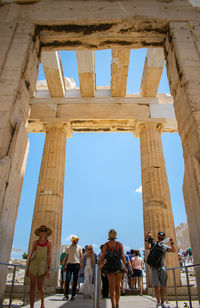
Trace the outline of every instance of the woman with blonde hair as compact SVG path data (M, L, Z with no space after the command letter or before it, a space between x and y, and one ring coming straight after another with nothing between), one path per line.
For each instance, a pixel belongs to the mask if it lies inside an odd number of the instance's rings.
M83 293L85 297L91 297L93 296L94 282L94 277L95 265L97 262L97 257L93 250L93 249L92 245L88 245L85 253L83 257L83 264L84 278L84 282L80 289L80 293Z
M51 240L48 240L48 236L52 235L52 230L46 226L44 224L35 230L35 235L40 237L39 239L33 242L33 245L31 251L30 256L27 263L26 275L30 278L30 308L34 308L34 304L36 285L37 285L41 301L41 308L44 308L44 292L43 285L45 277L49 277L51 260L52 248L52 244Z
M99 262L99 268L102 269L102 272L106 273L109 281L109 287L110 295L112 306L112 308L119 308L120 290L120 284L122 277L124 271L127 272L126 265L126 261L122 244L120 242L116 241L117 236L117 232L113 229L111 229L108 234L108 239L109 241L104 244L102 250L102 254L101 258ZM106 261L104 265L103 266L104 260L105 259Z

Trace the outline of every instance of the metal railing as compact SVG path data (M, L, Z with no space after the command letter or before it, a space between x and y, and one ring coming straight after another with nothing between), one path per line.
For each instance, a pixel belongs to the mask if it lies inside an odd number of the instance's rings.
M169 271L172 271L173 275L174 288L175 294L176 307L178 307L178 301L179 303L178 297L177 286L176 282L176 278L175 271L178 270L185 270L185 272L186 284L183 283L183 280L182 282L182 286L186 286L187 288L188 298L189 304L189 308L193 308L192 300L191 287L189 276L189 269L191 268L195 268L199 267L200 269L200 264L197 264L193 265L189 265L180 267L170 268L166 269ZM200 298L199 300L199 305L200 303ZM168 297L168 294L165 295ZM196 280L195 283L196 285ZM182 273L183 275L183 272ZM196 278L196 275L195 276Z
M13 294L15 282L16 273L16 269L17 267L21 268L26 269L26 266L24 265L16 264L4 263L0 262L0 266L1 265L9 267L13 267L12 280L11 284L11 288L9 298L9 302L8 307L10 308L12 305ZM27 281L25 278L24 289L23 302L23 306L26 305L26 295L27 285Z
M5 306L11 308L9 307L15 306L13 307L19 306L17 307L25 306L27 303L26 298L27 292L28 280L25 275L26 266L24 265L18 264L4 263L0 262L0 266L5 266L9 268L9 267L13 267L12 278L10 290L9 295L9 303L5 305L2 303L3 306L0 306L0 307L4 307ZM13 300L14 286L19 285L20 285L24 286L23 297L24 298L20 298L22 302L23 303L19 305L13 304L12 303ZM24 270L23 280L21 284L19 283L16 284L15 282L16 278L16 271L17 267L25 269ZM51 268L50 270L51 272L56 271L58 271L58 269ZM6 283L6 287L7 286L10 284ZM5 292L6 294L6 290L5 288ZM4 297L5 299L5 296Z
M192 300L191 287L193 287L191 284L190 278L191 274L191 268L200 268L200 264L196 264L194 265L189 265L181 267L169 268L166 270L171 271L172 271L174 286L174 295L176 303L176 307L178 307L179 297L175 271L177 270L181 271L182 282L182 286L188 287L187 288L187 296L189 304L189 308L193 308ZM94 284L94 285L93 308L99 308L100 306L101 290L101 273L99 269L98 264L95 265ZM21 268L26 269L25 265L16 264L2 263L0 261L0 267L1 265L9 267L13 267L12 278L9 297L9 302L8 307L16 306L17 305L12 305L13 296L17 267ZM22 299L23 304L19 306L23 306L26 305L27 282L27 279L24 279L23 286L24 284L23 301ZM167 301L168 299L169 295L167 290L166 295ZM148 270L145 271L145 277L148 271ZM183 280L184 273L185 271L185 277ZM147 283L147 279L145 279L146 284ZM56 269L50 269L54 271ZM196 277L195 275L192 276ZM195 283L196 285L196 280Z
M99 308L100 306L101 289L101 272L100 272L98 264L95 264L94 282L94 289L93 304L93 308Z

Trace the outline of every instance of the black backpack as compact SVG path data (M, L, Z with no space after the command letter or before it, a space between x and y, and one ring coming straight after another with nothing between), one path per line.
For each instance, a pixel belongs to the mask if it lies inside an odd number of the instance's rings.
M151 249L149 254L147 258L147 264L153 267L157 268L161 266L161 262L162 258L163 255L165 250L163 246L158 244L157 242Z
M121 254L121 250L119 246L119 245L118 241L116 245L114 248L109 247L108 242L107 245L107 249L105 257L106 261L106 266L107 272L114 272L122 269Z

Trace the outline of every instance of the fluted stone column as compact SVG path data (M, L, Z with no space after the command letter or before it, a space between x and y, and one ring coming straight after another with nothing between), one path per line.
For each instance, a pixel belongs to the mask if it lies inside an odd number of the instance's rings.
M200 94L200 85L199 81L200 73L200 26L196 20L190 20L190 22L170 22L168 35L165 41L164 48L166 59L166 64L170 90L174 98L174 106L178 127L178 131L182 142L184 161L184 171L183 192L187 217L190 239L193 255L193 264L200 264L200 177L200 106L199 102ZM196 278L198 294L198 298L200 301L200 267L195 267Z
M52 229L52 234L50 238L52 241L52 257L51 268L56 269L59 264L60 250L61 240L62 220L63 204L64 182L65 164L66 142L67 132L65 126L59 123L56 127L54 123L54 126L50 125L46 126L46 137L42 160L37 191L34 210L31 232L29 246L29 254L33 241L37 238L34 234L35 229L41 225L46 225ZM55 288L57 285L57 272L52 270L50 278L46 280L46 286Z
M27 119L28 121L30 97L32 97L34 92L38 73L39 53L40 46L38 38L35 32L35 25L31 23L30 19L20 19L14 8L11 15L9 10L4 10L0 4L0 10L4 12L0 19L0 114L0 262L5 263L9 263L9 258L11 252L20 197L29 145L26 127ZM3 300L8 269L5 265L0 265L0 306Z
M144 123L139 126L138 130L140 138L141 161L142 177L143 214L144 220L144 234L151 232L154 238L157 239L157 233L160 231L164 231L167 237L172 237L176 244L176 239L170 195L163 151L162 147L161 134L162 125L155 123ZM179 266L177 253L168 253L166 260L166 267L170 268ZM168 282L168 286L173 285L173 279L172 275L169 275ZM180 275L178 271L176 273L176 283L180 285Z

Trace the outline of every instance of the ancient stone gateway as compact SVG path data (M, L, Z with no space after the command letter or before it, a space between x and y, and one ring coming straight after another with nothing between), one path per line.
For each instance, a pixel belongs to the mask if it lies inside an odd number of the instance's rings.
M178 131L182 141L185 165L183 189L191 241L195 264L200 262L200 140L199 134L200 122L200 108L198 103L200 95L200 8L195 7L187 0L128 0L114 1L76 0L70 1L56 0L5 0L0 2L0 164L0 262L7 262L10 255L28 148L27 131L41 131L46 133L46 138L33 217L32 230L41 223L47 223L53 230L53 267L57 266L61 234L64 173L66 138L71 136L74 131L130 131L140 138L143 194L144 232L148 232L150 224L155 236L160 227L175 237L172 211L161 141L161 132L177 131L176 122L173 115L173 101L178 127ZM126 83L130 49L149 47L146 59L141 86L141 95L126 96ZM96 89L94 67L94 50L112 48L112 81L110 90ZM76 50L80 84L80 91L66 91L58 50ZM173 99L170 104L169 98L156 96L165 56L169 84ZM38 71L38 64L42 60L50 94L45 91L35 94L35 89ZM3 297L6 275L6 270L0 267L0 297ZM171 255L170 266L177 265L177 257ZM55 286L56 276L52 276L49 286ZM197 270L199 296L200 297L200 276ZM33 232L29 241L33 242Z

